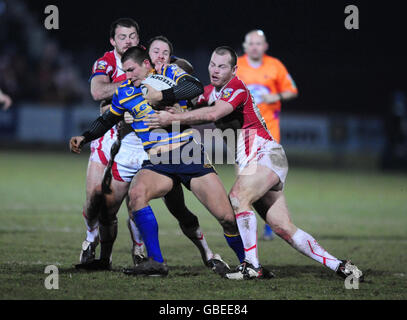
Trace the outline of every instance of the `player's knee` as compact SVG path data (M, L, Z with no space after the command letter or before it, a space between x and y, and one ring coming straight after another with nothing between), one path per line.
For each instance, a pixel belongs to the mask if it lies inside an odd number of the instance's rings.
M235 215L228 215L220 219L219 220L219 221L225 233L230 234L234 234L238 233L238 229L235 217L233 216Z
M241 208L243 208L249 206L250 204L246 196L243 194L239 192L235 191L232 190L229 194L229 199L231 204L234 211L235 212L239 212Z
M131 210L138 210L140 206L148 202L147 197L147 190L141 185L136 185L130 189L128 193L129 199L129 206Z

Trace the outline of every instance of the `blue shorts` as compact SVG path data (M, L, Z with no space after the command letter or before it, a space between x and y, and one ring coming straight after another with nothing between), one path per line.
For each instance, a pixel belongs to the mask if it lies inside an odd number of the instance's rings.
M151 155L149 160L144 161L140 170L147 169L166 176L174 180L174 184L181 183L191 191L190 185L191 179L203 176L210 173L217 173L203 149L203 145L197 144L192 140L178 148L171 150L168 152L156 155Z

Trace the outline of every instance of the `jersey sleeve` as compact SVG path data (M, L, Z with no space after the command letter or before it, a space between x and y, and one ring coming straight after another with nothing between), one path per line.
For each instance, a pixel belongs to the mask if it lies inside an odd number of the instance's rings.
M110 109L111 112L116 115L119 116L123 115L126 110L120 103L119 95L120 95L119 89L116 89L116 91L114 95L113 94L112 103Z
M221 100L230 103L233 107L235 109L246 102L248 98L248 90L241 82L239 83L235 82L234 84L230 84L228 87L223 90L222 95L219 100Z
M161 73L163 75L171 79L177 83L178 83L179 79L189 74L175 64L171 64L169 65L163 66Z
M92 73L90 77L89 81L94 77L98 75L104 75L110 77L108 78L112 78L112 76L114 68L113 63L110 58L106 55L104 55L104 56L98 59L94 64L92 68Z
M277 69L278 70L277 77L277 81L276 83L278 92L281 93L279 92L289 91L297 93L299 91L298 90L294 81L284 65L279 61L278 60Z

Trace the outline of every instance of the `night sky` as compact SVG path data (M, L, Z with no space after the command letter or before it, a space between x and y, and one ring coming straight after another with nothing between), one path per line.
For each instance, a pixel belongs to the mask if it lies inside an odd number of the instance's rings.
M271 46L268 53L282 60L295 80L300 92L299 98L284 105L285 110L326 113L383 114L390 104L392 93L396 90L407 92L405 77L406 66L405 33L407 29L405 14L401 3L394 1L379 2L367 1L352 1L292 0L240 2L234 1L131 1L26 1L31 10L42 24L45 18L44 9L47 4L58 5L60 17L60 30L47 31L64 48L78 55L84 48L93 53L89 58L89 66L106 51L111 49L108 40L109 25L118 17L131 17L140 24L142 43L146 43L150 37L161 34L166 36L173 42L176 54L189 59L194 65L198 76L204 84L208 84L207 67L210 52L218 45L231 45L241 54L244 36L247 31L259 28L265 31ZM348 30L344 28L345 7L351 4L359 6L360 30ZM203 56L200 51L209 53Z

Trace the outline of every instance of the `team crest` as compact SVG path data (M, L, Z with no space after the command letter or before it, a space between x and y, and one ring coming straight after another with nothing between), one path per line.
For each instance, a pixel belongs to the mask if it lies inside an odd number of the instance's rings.
M222 98L226 99L228 98L232 95L233 89L229 88L227 88L223 90Z
M96 69L99 70L105 70L107 65L107 62L102 60L103 61L98 61Z
M130 87L129 89L125 91L125 93L128 97L132 95L133 95L133 94L135 90L135 88L134 87Z

